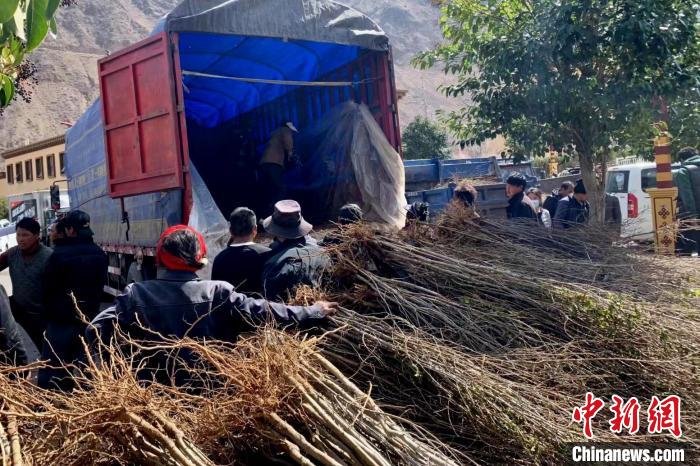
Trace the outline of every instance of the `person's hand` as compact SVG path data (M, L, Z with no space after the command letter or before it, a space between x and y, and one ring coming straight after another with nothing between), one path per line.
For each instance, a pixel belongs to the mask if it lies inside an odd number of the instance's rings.
M335 302L319 301L315 303L320 309L323 317L328 317L333 315L337 313L338 309L338 303Z

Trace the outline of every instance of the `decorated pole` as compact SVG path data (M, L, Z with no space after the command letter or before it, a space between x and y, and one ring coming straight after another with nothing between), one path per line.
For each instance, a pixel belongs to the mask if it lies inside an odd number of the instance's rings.
M671 158L670 137L668 131L668 126L666 122L660 122L656 124L658 134L654 141L654 149L655 155L657 188L647 190L652 202L656 249L657 254L670 255L675 254L676 232L675 224L676 218L676 207L677 189L673 185L671 165Z
M554 147L550 146L548 154L547 171L547 177L551 177L558 173L558 154Z

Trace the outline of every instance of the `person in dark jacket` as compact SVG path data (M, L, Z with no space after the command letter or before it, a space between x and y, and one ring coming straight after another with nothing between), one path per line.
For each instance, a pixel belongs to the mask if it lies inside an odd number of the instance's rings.
M10 249L0 255L0 271L9 268L12 285L13 294L10 298L12 313L17 323L22 326L38 349L42 348L44 339L43 335L46 325L43 315L43 288L45 281L45 272L52 253L51 249L41 243L40 232L41 228L39 223L31 218L24 218L17 223L16 228L17 246Z
M523 221L518 219L532 220L537 223L538 217L534 207L526 196L524 192L527 186L527 181L521 174L515 174L508 177L506 184L506 194L508 198L507 219Z
M238 292L246 294L262 294L261 278L264 264L269 257L271 249L254 242L257 232L257 221L255 213L246 207L241 207L234 210L230 216L230 229L231 239L227 248L217 255L214 261L211 276L212 280L228 282L235 287Z
M85 332L86 324L79 315L75 305L88 321L93 319L99 311L104 286L107 278L108 260L107 255L93 241L93 233L90 227L90 218L88 214L78 209L67 214L63 221L67 237L57 241L54 251L47 265L46 274L44 305L45 317L47 323L46 340L43 345L42 359L48 360L53 368L41 368L38 375L38 382L41 387L68 390L73 386L66 368L57 366L74 364L83 357L83 345L80 338Z
M12 313L10 302L4 287L0 286L0 363L19 366L27 364L29 360L27 350L18 325Z
M117 327L134 340L161 341L161 337L178 339L186 337L197 339L212 339L235 343L240 332L252 325L264 324L271 319L284 323L295 323L324 318L335 313L337 308L336 303L318 302L311 306L291 306L252 298L237 292L231 284L221 281L199 279L195 273L206 265L206 246L202 235L190 227L179 225L170 228L163 233L158 243L156 257L158 268L158 279L128 285L122 295L117 298L116 305L102 312L92 322L85 334L93 350L98 342L108 343L114 335ZM146 356L138 375L141 380L157 380L165 383L174 380L177 385L188 385L192 383L187 370L172 370L173 365L179 366L172 356L156 352ZM195 360L186 350L177 355L177 359L186 363L186 367L191 367Z
M571 196L574 191L574 184L570 181L564 181L561 185L557 192L553 191L551 195L544 201L543 208L549 211L551 219L555 217L557 208L559 201L565 197Z
M677 157L682 165L674 174L674 183L678 189L677 205L678 209L678 219L681 224L681 229L678 236L678 252L685 255L692 255L700 252L700 232L697 228L698 222L700 218L700 203L696 202L696 193L700 191L700 186L693 182L693 173L700 165L700 157L696 148L690 147L685 147L678 152Z
M583 180L579 179L576 183L573 196L564 198L560 200L557 208L556 215L553 221L553 227L556 229L567 229L588 223L590 212L590 206L587 200L588 196L586 190Z
M284 200L275 204L273 215L265 219L263 223L265 230L275 236L276 246L272 252L272 256L265 265L262 277L265 296L270 299L283 299L300 285L318 286L324 272L329 265L330 259L323 248L307 240L307 237L314 227L303 219L301 212L301 206L294 200Z

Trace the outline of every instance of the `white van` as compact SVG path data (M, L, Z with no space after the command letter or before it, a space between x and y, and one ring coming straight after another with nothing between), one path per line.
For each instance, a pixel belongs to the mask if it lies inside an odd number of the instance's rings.
M606 192L620 199L622 215L622 237L638 241L654 241L654 231L651 198L647 192L648 188L656 188L656 164L652 162L641 162L632 164L615 166L608 169L606 180Z

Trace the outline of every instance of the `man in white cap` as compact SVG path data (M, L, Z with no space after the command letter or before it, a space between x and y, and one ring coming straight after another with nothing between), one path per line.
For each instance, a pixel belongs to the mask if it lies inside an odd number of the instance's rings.
M263 154L258 169L260 186L265 190L264 200L265 198L264 213L267 216L272 210L272 206L284 196L284 177L285 171L293 156L294 148L294 135L299 132L292 122L287 122L273 132Z
M307 237L314 227L303 219L299 203L293 200L283 200L275 203L273 214L262 222L266 232L274 235L276 247L272 250L272 256L265 264L262 277L264 293L268 299L284 299L300 285L319 286L323 275L329 265L330 260L324 249Z

